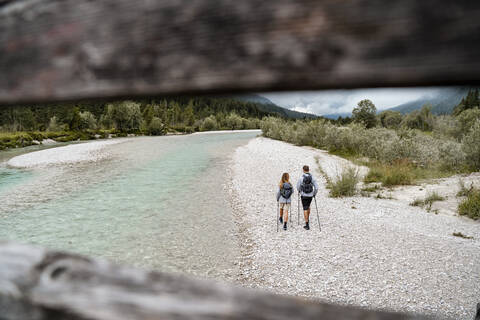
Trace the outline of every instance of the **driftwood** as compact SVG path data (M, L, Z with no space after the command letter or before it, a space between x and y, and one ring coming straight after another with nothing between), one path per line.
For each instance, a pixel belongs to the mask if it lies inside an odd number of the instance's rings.
M468 0L447 1L435 0L344 1L332 0L221 0L165 0L161 1L101 0L96 1L62 0L1 0L0 5L0 103L36 102L68 99L187 93L209 93L222 92L395 86L475 84L480 82L480 2Z
M211 281L195 279L113 265L104 261L61 252L49 251L35 247L4 242L0 246L0 319L33 319L37 320L58 319L144 320L149 319L325 319L367 319L372 320L389 319L427 319L420 316L366 310L313 302L297 298L275 295L236 287Z

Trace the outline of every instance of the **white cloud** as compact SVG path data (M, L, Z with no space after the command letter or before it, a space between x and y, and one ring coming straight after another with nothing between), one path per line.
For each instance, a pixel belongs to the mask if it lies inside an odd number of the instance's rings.
M413 101L425 96L431 96L440 89L431 87L429 88L390 88L368 89L342 90L309 91L299 92L261 93L260 94L280 106L290 109L298 111L311 113L319 115L332 113L351 112L360 100L365 99L370 99L376 106L378 110L382 110L408 102Z

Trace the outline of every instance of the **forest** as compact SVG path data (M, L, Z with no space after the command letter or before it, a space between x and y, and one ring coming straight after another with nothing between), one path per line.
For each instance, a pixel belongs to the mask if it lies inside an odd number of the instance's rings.
M259 129L261 118L268 116L282 116L276 113L263 110L260 104L227 97L194 97L178 96L180 97L157 98L108 102L102 101L83 101L72 103L54 103L42 105L32 105L10 106L0 108L0 149L26 146L39 143L44 139L53 139L61 142L130 135L162 135L170 133L191 133L197 131L247 129Z

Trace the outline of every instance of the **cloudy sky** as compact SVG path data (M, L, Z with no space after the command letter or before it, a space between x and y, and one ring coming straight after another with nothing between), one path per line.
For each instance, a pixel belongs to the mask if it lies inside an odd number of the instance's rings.
M377 110L381 110L396 106L407 102L416 100L422 97L434 95L440 88L390 88L368 89L342 90L309 91L297 92L273 93L260 93L260 95L267 98L278 105L293 110L321 115L335 113L351 112L360 100L365 99L369 99L376 105Z

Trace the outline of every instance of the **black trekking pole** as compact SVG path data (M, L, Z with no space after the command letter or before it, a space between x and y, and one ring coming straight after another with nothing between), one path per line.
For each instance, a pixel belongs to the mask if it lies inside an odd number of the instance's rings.
M300 225L299 221L300 215L300 193L298 193L297 206L297 224Z
M315 205L316 207L317 219L319 227L319 231L321 231L320 223L319 218L318 208L316 200L316 196L314 196Z
M278 229L279 215L279 203L277 200L277 206L276 221L277 231L278 233Z

